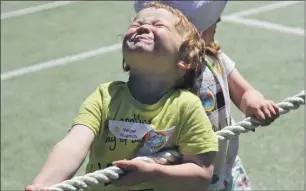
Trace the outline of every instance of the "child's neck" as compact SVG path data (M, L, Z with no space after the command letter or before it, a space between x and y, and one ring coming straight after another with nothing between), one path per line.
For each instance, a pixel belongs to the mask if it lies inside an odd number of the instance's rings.
M135 99L144 104L153 104L159 101L162 97L164 95L170 90L172 89L174 85L173 82L169 82L169 80L165 80L159 77L153 76L143 75L139 75L133 74L131 73L129 77L128 84L129 89L131 93Z

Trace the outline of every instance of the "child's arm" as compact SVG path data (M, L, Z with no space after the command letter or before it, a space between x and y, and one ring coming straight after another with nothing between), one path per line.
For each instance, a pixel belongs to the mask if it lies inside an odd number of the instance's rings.
M157 177L152 181L162 185L170 185L166 188L179 188L175 190L190 191L198 191L196 190L202 191L206 189L210 185L213 173L214 167L213 163L214 163L216 152L209 152L204 154L192 155L183 155L183 164L170 166L162 165L158 165L156 172L157 172Z
M75 125L71 130L65 138L56 144L50 153L47 160L41 170L37 176L33 181L31 186L28 186L26 190L36 190L30 188L36 185L40 185L42 189L42 187L50 186L63 181L69 179L74 175L85 159L94 138L94 132L87 127L80 125Z
M230 95L233 102L242 112L246 114L247 117L254 117L259 120L263 122L263 125L267 125L274 121L279 115L279 111L278 106L271 101L270 100L266 100L262 94L251 86L236 69L232 69L234 70L229 74L228 79Z
M149 181L155 185L159 185L160 189L165 190L199 191L205 190L210 183L214 168L213 163L217 152L208 152L204 154L194 155L187 155L183 156L183 164L175 165L164 165L148 163L143 161L133 160L123 160L112 163L128 172L127 174L122 177L118 180L112 182L113 185L120 186L133 186L145 182Z

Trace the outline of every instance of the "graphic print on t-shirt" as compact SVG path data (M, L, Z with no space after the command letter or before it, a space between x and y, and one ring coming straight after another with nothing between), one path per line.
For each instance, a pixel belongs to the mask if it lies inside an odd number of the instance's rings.
M203 77L200 90L200 97L203 107L205 110L213 126L214 131L220 130L222 126L223 127L227 125L227 124L226 120L220 120L222 119L226 119L226 113L224 97L223 93L222 88L218 80L217 81L213 74L208 67L207 67L203 73Z
M139 149L138 155L150 155L157 152L166 147L170 147L170 148L174 146L172 141L173 133L176 127L177 126L174 126L170 128L165 130L159 131L157 131L153 129L150 131L145 135L144 140L145 142L143 147Z

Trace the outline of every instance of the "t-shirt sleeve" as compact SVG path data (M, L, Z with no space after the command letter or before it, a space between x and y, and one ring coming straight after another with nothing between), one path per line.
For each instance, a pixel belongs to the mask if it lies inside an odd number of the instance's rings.
M81 106L80 105L79 111L73 122L72 126L77 125L77 124L86 126L91 129L94 133L96 135L97 135L100 129L101 124L102 110L102 93L98 87L96 90L87 97Z
M208 117L205 112L199 99L190 109L186 109L185 115L181 117L183 123L182 128L179 134L178 140L178 144L180 153L185 154L200 154L212 151L218 151L218 141Z
M228 77L231 72L232 72L235 67L235 62L228 57L224 52L221 52L219 57L221 62L222 63L225 70L225 73L227 77Z

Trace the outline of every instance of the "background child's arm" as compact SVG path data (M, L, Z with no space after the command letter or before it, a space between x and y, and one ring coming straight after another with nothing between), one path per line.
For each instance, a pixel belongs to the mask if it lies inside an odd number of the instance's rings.
M35 185L39 185L44 187L46 186L50 186L56 183L69 179L74 175L85 159L86 157L92 142L94 138L94 132L88 128L82 125L75 125L64 139L57 143L49 154L48 158L38 175L33 181L32 186L28 186L28 190Z
M271 123L274 119L278 117L279 113L278 105L277 107L271 100L266 100L262 94L251 86L236 69L232 69L234 70L229 74L228 79L230 95L233 102L242 112L246 114L247 117L254 117L257 119L262 121L265 120L265 124L262 125L267 125Z

